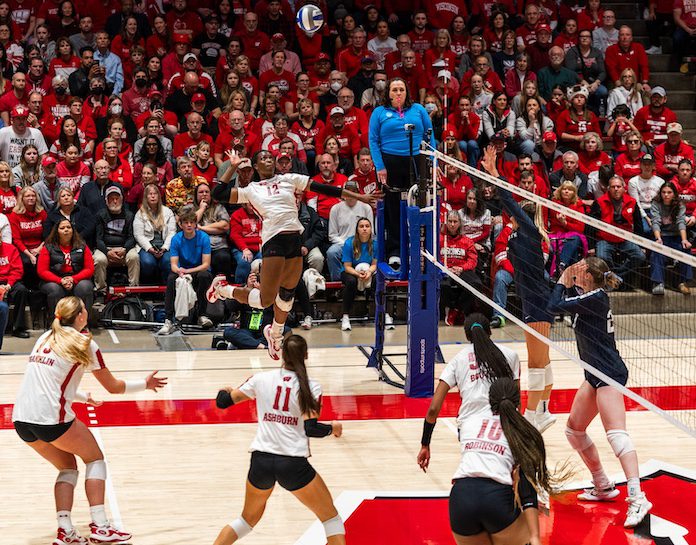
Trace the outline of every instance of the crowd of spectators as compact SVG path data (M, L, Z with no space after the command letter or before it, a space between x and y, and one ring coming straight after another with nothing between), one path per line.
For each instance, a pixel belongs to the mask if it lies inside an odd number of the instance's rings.
M388 79L403 78L412 99L426 107L440 149L476 167L484 146L495 146L500 172L517 185L623 228L688 251L696 225L696 184L693 149L682 137L683 130L662 86L652 86L648 55L661 53L660 37L674 31L673 66L677 71L696 38L696 5L690 1L650 1L645 7L651 47L646 51L628 26L616 27L616 14L596 0L561 2L550 0L442 0L357 0L328 8L325 0L172 0L166 3L149 0L0 0L0 328L5 329L7 300L16 306L13 334L27 337L23 311L29 290L45 292L50 313L61 296L72 292L84 298L87 306L111 284L167 284L167 317L174 313L171 289L178 277L190 273L200 296L216 273L245 284L259 256L261 221L249 205L230 207L223 196L226 184L246 185L254 179L254 152L269 150L277 157L277 172L306 173L318 182L371 192L380 189L368 145L368 125L372 109L387 102ZM444 191L443 240L458 241L458 250L445 257L492 289L501 303L512 280L505 242L510 233L493 189L449 166L440 175ZM310 194L297 206L305 231L305 266L345 286L344 318L349 314L356 289L366 288L374 268L373 211L363 204ZM582 223L551 212L547 222L553 275L592 250L627 273L646 259L638 247L600 232L589 236ZM310 1L323 9L326 23L316 34L307 34L294 24L295 10ZM652 257L654 293L664 292L664 263ZM465 301L447 311L447 323L458 321L469 303ZM227 155L231 150L246 158L231 175ZM213 325L205 308L198 309L199 325ZM687 294L690 271L684 270L679 289Z

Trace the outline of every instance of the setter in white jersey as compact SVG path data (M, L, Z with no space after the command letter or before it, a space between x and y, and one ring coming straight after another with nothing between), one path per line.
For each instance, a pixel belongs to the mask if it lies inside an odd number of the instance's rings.
M303 266L301 236L304 229L299 220L295 194L309 190L339 198L351 197L371 205L381 198L381 194L362 195L340 188L311 181L308 176L297 174L275 174L276 160L270 151L259 151L252 161L260 179L244 187L229 189L229 203L250 203L255 211L263 220L261 233L262 245L262 270L260 288L237 287L228 285L223 275L214 279L207 293L208 301L212 303L219 299L233 298L254 308L263 309L273 305L274 321L264 329L270 356L277 361L280 357L283 330L287 315L293 306L295 289L300 280ZM220 183L228 183L242 159L235 151L227 153L231 165L220 179Z
M331 495L324 481L307 460L310 455L309 437L342 436L341 423L324 424L317 421L321 406L321 386L309 379L306 372L307 344L303 337L291 334L282 345L282 365L279 369L256 374L239 387L220 390L216 402L218 407L223 409L255 398L258 417L258 430L250 448L252 455L247 479L245 501L241 516L224 527L213 545L229 545L248 534L260 520L276 482L289 491L314 512L324 526L329 545L342 545L346 544L343 523L333 503Z
M12 417L16 431L24 441L59 470L54 490L58 523L57 536L52 545L87 545L87 539L81 536L73 526L71 516L75 488L78 478L76 455L85 463L85 486L92 519L89 538L93 544L108 543L113 544L129 542L131 535L112 527L107 518L104 506L106 467L103 455L94 437L85 424L76 418L71 405L75 400L98 405L89 395L77 389L86 369L111 393L133 392L164 387L167 379L155 377L153 372L144 379L124 381L114 377L106 366L98 347L90 334L81 333L87 325L88 313L81 299L72 296L61 299L57 304L51 329L40 337L32 350L14 407Z
M475 313L467 317L464 328L467 339L473 344L460 352L444 369L424 422L423 436L417 462L425 472L430 462L430 439L442 405L450 389L457 385L462 399L457 419L462 458L454 476L449 504L451 528L457 545L506 544L539 543L538 515L536 493L522 472L518 489L525 515L521 517L520 507L515 504L514 469L518 463L526 470L533 466L531 477L539 484L546 484L545 477L540 478L535 466L521 463L508 442L501 416L491 409L491 384L495 381L508 381L519 400L519 358L514 351L492 343L489 321L481 314ZM520 432L534 436L533 445L543 444L541 434L525 420ZM524 420L515 410L515 405L512 409L520 420Z

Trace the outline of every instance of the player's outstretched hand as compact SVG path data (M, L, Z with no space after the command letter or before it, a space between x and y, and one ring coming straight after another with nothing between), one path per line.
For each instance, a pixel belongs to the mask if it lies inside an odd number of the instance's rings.
M230 166L235 168L239 165L243 158L240 155L236 150L232 149L226 151L226 155L230 163Z
M494 146L490 145L485 148L482 161L481 159L481 167L489 174L493 176L498 176L498 172L496 162L496 151Z
M156 393L158 388L163 388L167 383L167 377L158 377L154 376L159 372L154 370L146 379L146 389L154 390Z
M430 450L429 446L422 446L417 456L417 462L419 466L423 471L425 473L429 465L430 459Z
M378 191L368 194L361 194L358 199L363 202L368 204L373 207L376 206L377 202L384 198L384 193Z
M337 421L332 421L332 434L336 437L338 438L342 436L343 428L342 423Z

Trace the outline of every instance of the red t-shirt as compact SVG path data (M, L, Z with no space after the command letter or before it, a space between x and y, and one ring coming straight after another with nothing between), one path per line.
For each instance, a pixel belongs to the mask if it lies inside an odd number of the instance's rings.
M195 139L191 137L188 131L180 133L175 136L173 144L173 157L179 157L186 154L186 151L191 147L195 147L199 142L204 141L209 142L212 149L213 145L213 140L211 136L204 133L200 133L199 137Z
M688 27L692 29L696 29L696 1L692 0L675 0L674 3L674 9L682 9L681 17Z
M17 203L17 198L18 190L17 186L11 186L7 189L0 188L0 213L7 215L9 215Z
M414 29L407 33L411 40L411 49L419 53L423 53L428 49L433 46L434 34L432 31L425 29L422 34L418 34Z
M346 125L340 132L336 132L331 124L327 124L317 138L316 143L316 152L318 156L324 153L324 143L329 136L335 136L339 144L339 149L338 153L340 157L351 159L360 151L360 138L353 128Z
M330 211L333 206L341 201L341 199L309 191L305 191L305 202L308 202L317 197L317 212L319 216L325 219L329 219ZM329 181L324 180L320 173L311 178L312 181L337 187L344 187L347 178L345 175L335 172L333 180Z
M438 29L449 29L451 23L455 16L460 15L467 19L468 13L464 0L433 0L425 3L425 7L428 18L428 22L431 27Z
M296 89L295 76L293 73L287 70L283 70L281 74L277 74L273 69L266 71L260 75L259 84L260 89L267 92L269 86L274 85L278 86L283 96L295 90Z

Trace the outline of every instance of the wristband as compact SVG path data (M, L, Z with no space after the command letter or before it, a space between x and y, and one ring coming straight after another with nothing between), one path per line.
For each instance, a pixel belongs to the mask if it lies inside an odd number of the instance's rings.
M422 446L429 446L431 441L432 434L436 423L430 423L424 419L422 436L421 443Z
M221 409L225 409L235 404L232 398L230 393L226 390L220 390L217 395L216 400L216 406Z
M85 392L80 390L76 390L74 400L79 402L86 403L88 400L88 394Z
M147 384L146 379L139 379L137 380L124 380L125 388L124 393L133 393L142 391L146 390Z

